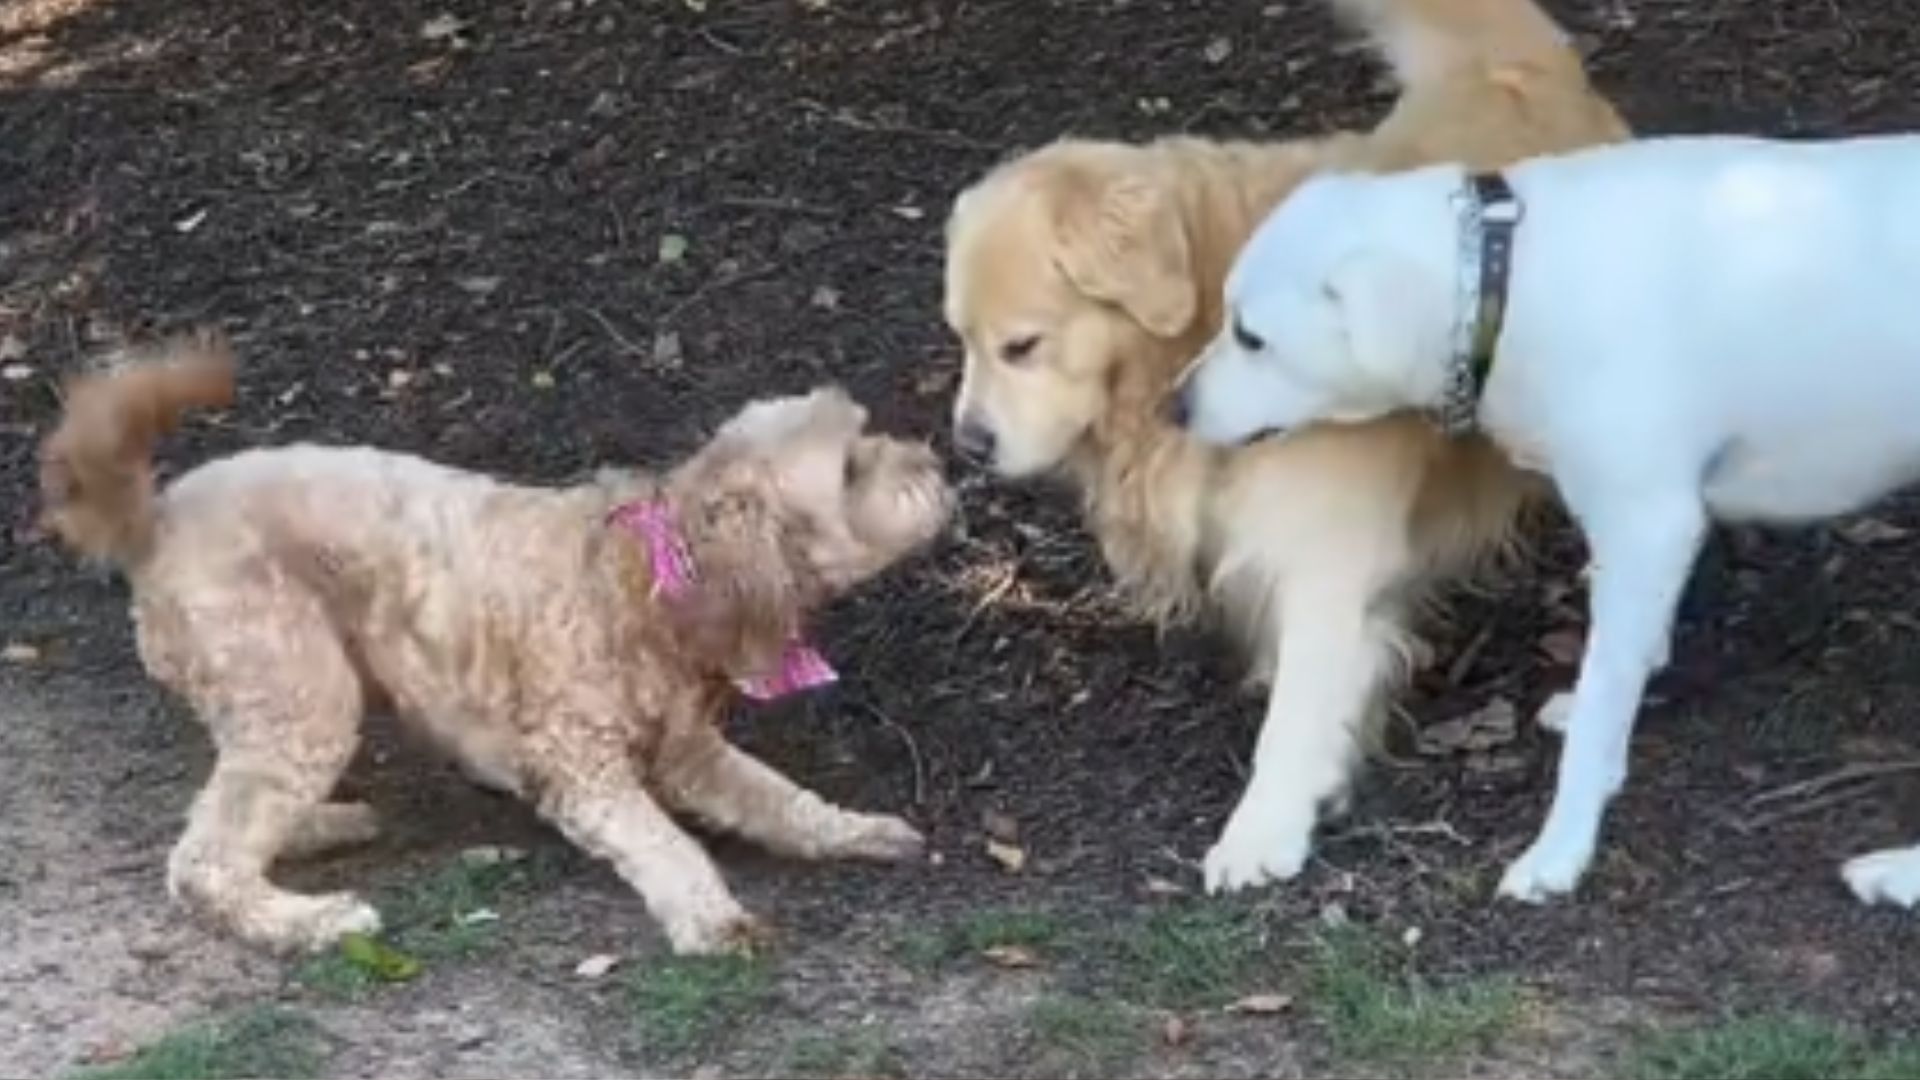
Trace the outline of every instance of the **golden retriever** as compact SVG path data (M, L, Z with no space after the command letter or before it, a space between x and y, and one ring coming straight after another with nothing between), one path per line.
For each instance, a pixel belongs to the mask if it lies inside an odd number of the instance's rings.
M1221 284L1237 251L1267 211L1314 169L1390 170L1446 159L1484 167L1629 137L1627 126L1592 88L1564 34L1530 0L1333 0L1342 13L1365 29L1402 84L1397 104L1373 132L1269 143L1167 138L1143 145L1065 139L1001 165L957 197L948 222L944 314L966 350L955 410L955 445L1009 478L1063 472L1082 488L1089 522L1115 575L1148 615L1166 622L1207 612L1222 619L1252 656L1255 677L1272 685L1249 786L1203 864L1207 888L1219 892L1293 877L1303 867L1321 808L1342 804L1365 737L1417 644L1408 627L1415 602L1508 544L1518 510L1540 489L1481 440L1449 441L1421 417L1393 417L1358 428L1332 428L1227 452L1197 446L1161 415L1176 375L1219 330Z
M806 613L932 540L952 506L940 463L928 446L866 434L866 411L836 389L748 405L688 462L661 476L613 471L573 488L527 488L374 448L301 445L250 451L197 467L156 494L149 459L152 442L190 407L225 404L234 378L223 342L187 338L154 361L83 379L71 388L66 418L42 446L43 521L72 548L122 567L131 583L140 657L151 675L184 697L211 732L219 757L169 861L169 891L243 939L278 950L321 949L346 934L378 930L378 912L349 892L310 896L278 888L267 877L272 862L371 838L376 826L370 806L330 798L357 745L363 711L378 701L438 743L474 778L523 797L579 847L607 861L638 891L678 952L750 947L760 934L701 847L667 815L684 812L791 856L908 859L922 850L921 835L898 817L853 812L830 804L724 741L717 723L740 691L766 698L832 677L799 637Z

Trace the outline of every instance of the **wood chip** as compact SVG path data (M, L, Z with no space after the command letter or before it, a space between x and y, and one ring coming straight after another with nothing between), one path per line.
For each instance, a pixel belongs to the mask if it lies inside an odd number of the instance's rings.
M1272 1015L1281 1013L1292 1007L1293 999L1289 995L1273 993L1265 993L1246 996L1224 1007L1226 1012L1238 1015Z
M996 966L1008 969L1027 969L1038 967L1040 963L1039 957L1029 948L1014 944L1002 944L988 947L982 951L981 955Z
M1021 873L1027 863L1027 856L1024 850L1017 846L989 838L986 843L986 853L1005 870L1009 873L1016 874Z
M1856 545L1865 546L1896 542L1906 538L1911 534L1911 530L1871 517L1862 517L1847 522L1838 526L1836 531L1845 540Z
M596 954L583 960L575 967L574 972L577 976L587 979L599 979L606 975L618 965L620 957L610 954Z

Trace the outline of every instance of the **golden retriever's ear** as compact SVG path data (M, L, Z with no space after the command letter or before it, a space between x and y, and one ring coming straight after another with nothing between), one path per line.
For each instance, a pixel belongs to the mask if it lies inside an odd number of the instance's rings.
M1094 191L1070 193L1059 205L1056 218L1057 262L1070 281L1087 296L1118 305L1147 330L1161 338L1175 338L1190 327L1197 314L1198 299L1189 240L1178 206L1165 188L1146 177L1120 176L1106 180Z

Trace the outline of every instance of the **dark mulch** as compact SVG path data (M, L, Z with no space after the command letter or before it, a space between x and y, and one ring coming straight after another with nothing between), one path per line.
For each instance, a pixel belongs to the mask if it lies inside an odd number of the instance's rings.
M0 603L7 638L41 643L51 675L139 687L119 586L86 576L29 534L34 442L56 409L56 377L119 336L211 319L235 332L245 359L241 408L169 445L177 463L265 441L369 441L519 478L561 481L598 462L671 459L746 398L844 381L891 427L941 433L957 367L939 316L940 225L951 193L1004 154L1066 132L1107 136L1310 132L1369 122L1389 100L1374 68L1337 40L1316 4L1129 2L641 2L103 0L91 6L42 0L0 7L0 270L0 337L33 374L0 384ZM1611 823L1604 864L1580 899L1537 912L1489 902L1491 883L1543 813L1555 747L1528 730L1517 770L1441 762L1378 769L1323 863L1273 901L1303 919L1335 901L1357 916L1423 925L1442 969L1512 971L1572 994L1619 995L1683 1010L1798 1005L1885 1025L1913 1016L1920 930L1910 917L1860 909L1837 885L1839 857L1920 832L1920 819L1897 820L1899 783L1785 821L1755 823L1746 799L1866 754L1913 753L1920 675L1911 649L1914 542L1856 543L1825 530L1721 543L1636 750L1637 772ZM1236 793L1260 702L1234 689L1234 667L1203 633L1160 637L1122 617L1060 491L1003 489L970 479L964 538L839 609L822 632L849 679L830 695L742 720L748 741L836 799L909 810L947 857L938 871L798 870L744 857L734 864L777 920L800 937L831 934L854 909L930 919L983 903L1044 900L1094 912L1138 903L1151 876L1187 882ZM1588 49L1597 79L1643 132L1726 129L1814 136L1920 124L1920 25L1901 0L1784 4L1595 0L1554 6ZM1529 709L1568 677L1536 648L1556 622L1541 595L1580 561L1563 536L1534 575L1457 608L1441 660L1407 706L1418 721L1445 719L1499 694ZM449 779L360 770L378 801L417 809L406 836L473 834L473 815L513 814ZM1037 866L1012 880L979 856L979 819L988 808L1016 818ZM127 733L102 725L49 753L112 756ZM1471 846L1393 828L1447 820ZM1445 679L1453 650L1484 636L1475 659Z

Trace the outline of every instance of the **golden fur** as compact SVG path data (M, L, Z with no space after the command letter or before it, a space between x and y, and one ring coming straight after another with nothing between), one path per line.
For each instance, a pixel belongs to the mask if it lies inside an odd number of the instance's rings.
M1175 376L1219 330L1221 286L1235 254L1262 216L1311 171L1330 168L1393 169L1449 158L1484 167L1629 136L1626 126L1592 87L1559 30L1528 0L1334 0L1390 61L1404 89L1391 112L1372 132L1268 143L1166 138L1142 145L1065 139L1001 165L957 197L948 225L945 315L967 350L955 412L957 442L990 452L996 470L1011 477L1063 471L1083 489L1089 522L1117 579L1149 616L1168 622L1208 611L1224 618L1252 655L1256 678L1275 681L1248 796L1208 863L1209 885L1230 888L1297 872L1319 804L1340 798L1364 727L1410 644L1408 602L1506 544L1517 512L1536 487L1482 440L1450 441L1411 415L1223 452L1197 446L1162 418ZM1303 766L1262 780L1262 765L1292 758ZM1235 829L1255 809L1278 822Z
M911 858L922 839L898 817L854 813L829 804L726 743L716 727L738 677L766 671L812 609L931 540L950 512L949 490L928 447L865 434L866 412L837 390L749 405L689 461L665 476L607 472L588 485L554 489L515 486L397 453L304 445L245 452L195 468L155 495L149 456L154 438L190 407L223 404L232 394L232 364L217 339L177 340L161 358L76 382L64 422L43 444L44 522L77 551L120 564L131 582L140 656L151 675L183 696L212 733L219 759L169 863L169 890L245 939L277 949L314 949L378 926L377 912L352 895L302 896L269 883L271 861L370 838L376 826L369 806L328 800L356 745L363 711L383 703L450 753L475 778L524 797L580 847L608 861L638 890L678 951L707 951L749 944L757 931L701 848L666 815L682 811L797 857ZM640 498L672 506L698 577L685 596L659 595L645 545L606 520L611 509Z

